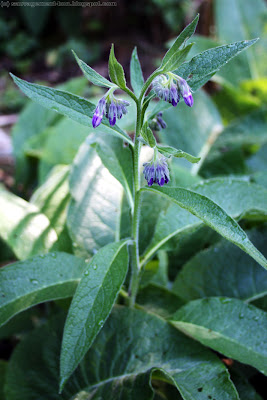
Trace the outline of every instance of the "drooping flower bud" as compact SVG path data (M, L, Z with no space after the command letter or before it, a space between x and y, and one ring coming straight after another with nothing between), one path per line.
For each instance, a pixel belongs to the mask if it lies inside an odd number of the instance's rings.
M164 156L159 156L158 153L157 148L154 152L154 156L152 160L150 162L146 163L143 164L144 168L143 172L146 180L147 180L148 186L152 186L154 184L152 183L156 183L160 186L164 186L163 185L168 183L170 179L168 165Z
M186 81L182 78L180 78L178 82L179 90L179 91L185 102L189 107L192 107L194 102L192 94L189 86Z
M152 130L156 131L160 131L161 129L165 129L167 126L166 122L163 120L162 116L162 112L159 112L156 116L156 117L151 120L149 124L149 126Z
M125 100L118 99L117 100L113 94L114 89L113 88L108 91L104 97L100 99L97 105L93 115L92 122L93 127L95 128L101 124L104 114L108 118L110 125L113 126L116 124L116 118L121 119L123 115L127 113L127 108L125 108L131 104Z

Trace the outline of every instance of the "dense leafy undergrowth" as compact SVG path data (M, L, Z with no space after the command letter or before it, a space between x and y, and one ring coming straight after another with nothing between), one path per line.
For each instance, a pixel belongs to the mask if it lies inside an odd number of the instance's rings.
M210 39L197 38L196 48L207 51L187 59L191 46L184 43L194 32L198 17L179 36L152 77L144 82L136 49L131 58L131 91L126 85L123 70L112 49L109 62L111 82L100 76L77 57L77 62L90 82L106 88L121 88L125 93L120 99L129 101L128 112L115 126L104 115L99 128L91 128L92 118L96 118L98 97L87 100L80 97L87 83L86 78L75 79L59 89L48 88L13 78L22 91L37 102L27 104L13 130L13 141L17 167L17 181L26 185L34 179L32 159L38 167L38 185L28 202L1 187L0 194L1 237L5 253L19 260L0 269L0 339L20 338L9 360L0 362L0 397L6 400L66 399L71 400L108 399L261 400L260 395L251 383L256 375L267 374L266 260L267 254L267 129L265 63L263 56L265 6L261 1L249 2L217 0L215 9L218 32L218 45ZM144 94L157 76L173 77L173 73L187 81L193 93L194 105L189 107L181 101L175 108L167 102L155 100L157 93ZM165 183L146 186L139 167L151 159L152 151L156 163L158 152L169 158L170 180L166 185L168 168L164 165ZM200 88L210 78L220 82L221 92L212 98ZM234 15L233 6L241 25L232 24L232 31L224 29ZM168 126L159 131L154 130L162 117ZM263 36L260 42L253 44L256 36ZM178 84L181 97L186 95ZM240 30L246 26L246 37ZM224 45L223 40L236 43ZM135 139L131 133L136 129Z

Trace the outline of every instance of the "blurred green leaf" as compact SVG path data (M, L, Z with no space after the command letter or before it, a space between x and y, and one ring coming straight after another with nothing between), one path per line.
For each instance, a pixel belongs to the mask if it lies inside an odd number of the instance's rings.
M121 205L123 193L123 189L121 185L110 173L107 168L105 168L95 150L91 147L90 142L86 140L81 146L74 161L71 172L69 185L72 199L68 210L67 223L74 248L81 255L87 257L93 254L100 248L118 239L120 234L119 229L119 222L121 211Z
M27 202L11 193L4 190L0 190L0 210L1 232L1 237L11 248L19 259L24 259L32 255L42 253L46 253L53 245L57 241L58 237L48 218L34 205Z

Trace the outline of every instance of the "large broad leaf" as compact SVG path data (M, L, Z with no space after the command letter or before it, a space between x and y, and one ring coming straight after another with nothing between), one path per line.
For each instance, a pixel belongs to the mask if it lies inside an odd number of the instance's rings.
M100 134L102 135L95 135L89 138L87 142L89 144L96 149L97 153L101 159L103 164L116 179L120 182L124 189L130 206L133 208L133 165L132 154L131 150L127 147L123 146L123 142L119 139L109 135Z
M235 359L243 363L248 364L258 369L263 373L267 374L267 314L253 306L245 304L241 300L217 297L198 300L195 300L182 307L174 315L171 320L175 327L199 341L203 344L227 356Z
M194 191L182 188L173 188L163 187L165 188L141 189L144 191L149 191L160 194L173 201L177 204L202 220L207 225L219 233L228 240L238 246L256 260L262 266L267 269L267 261L263 255L259 252L248 238L246 234L234 219L218 205L208 197L202 195Z
M135 47L132 53L130 65L130 70L131 84L134 91L134 92L138 98L139 96L142 88L144 84L144 79L141 66L139 60L137 52L137 48Z
M49 253L46 255L36 256L25 261L17 262L0 269L0 325L2 325L19 312L39 303L43 302L72 296L82 275L85 265L84 261L72 255L64 253Z
M266 216L267 210L267 191L263 188L257 185L246 182L241 180L229 178L219 178L205 181L199 184L192 186L192 190L210 198L214 202L225 210L231 217L235 218L248 216L252 214L261 218ZM182 235L195 229L203 224L201 220L173 203L167 210L160 213L155 229L153 237L144 255L143 263L152 256L155 252L169 240L177 234Z
M123 194L123 189L119 182L115 179L103 165L100 158L86 140L82 145L74 161L69 184L72 197L68 211L67 222L71 238L74 242L74 246L79 253L87 257L108 243L112 242L119 238L119 224L121 209L121 205Z
M60 387L62 389L66 381L77 367L92 344L97 334L103 326L107 318L110 313L120 289L125 279L128 268L128 255L127 246L128 240L124 240L116 243L112 243L102 248L93 258L87 267L82 277L70 307L64 330L60 363Z
M204 297L217 296L221 296L234 297L249 301L262 297L267 294L267 273L250 257L229 242L223 241L199 253L185 264L182 270L178 275L173 285L172 290L185 300L188 301ZM249 238L262 253L267 257L267 227L255 230L248 233ZM227 276L226 273L226 264L225 260L227 254Z
M31 197L30 202L38 207L40 211L48 217L52 226L53 226L56 231L58 235L62 232L66 221L67 207L70 199L68 183L69 170L69 166L63 166L59 165L53 169L46 182L37 189Z
M267 69L266 68L266 32L265 27L266 3L262 0L216 0L214 9L215 13L216 29L217 36L221 41L226 42L237 40L251 39L256 37L260 37L260 41L250 49L239 56L237 60L234 60L233 64L224 68L223 75L231 82L235 84L241 80L253 78L254 79L260 76L266 76Z
M64 115L85 126L91 126L91 120L93 116L95 108L95 105L86 99L64 91L43 86L29 83L11 74L14 81L23 92L29 97L43 106ZM102 121L101 128L102 131L122 138L129 143L132 144L132 142L128 135L116 125L112 127L109 124L108 120L105 116Z
M53 245L57 241L58 237L50 222L46 216L40 212L38 208L34 205L29 203L17 196L4 190L0 190L0 213L1 235L2 239L8 244L19 259L24 259L32 255L47 252Z
M198 344L177 331L162 319L139 310L116 307L91 348L78 368L65 387L61 395L58 394L58 382L59 374L58 361L60 350L60 342L64 317L56 316L49 322L35 331L16 347L9 364L6 389L7 400L26 400L69 399L73 396L78 399L95 399L100 397L104 400L117 400L123 398L130 400L148 400L150 395L147 387L151 370L156 369L164 370L166 379L178 388L184 400L203 400L209 397L219 400L238 400L238 396L230 380L226 369L216 356ZM147 385L142 384L147 373ZM78 391L81 397L77 395Z
M175 72L178 75L182 77L187 80L192 90L196 90L202 86L211 78L214 73L215 73L223 66L227 63L235 56L255 43L257 39L247 40L241 41L218 47L207 50L195 56L189 61L182 64Z
M193 108L187 107L183 102L179 103L177 107L172 107L164 112L164 119L167 124L167 128L158 133L162 142L193 155L201 158L200 162L192 167L187 161L182 162L184 167L191 168L195 174L196 173L206 157L212 145L223 129L221 117L215 105L208 95L204 91L200 91L194 95L195 102ZM181 164L181 160L179 160L179 164Z

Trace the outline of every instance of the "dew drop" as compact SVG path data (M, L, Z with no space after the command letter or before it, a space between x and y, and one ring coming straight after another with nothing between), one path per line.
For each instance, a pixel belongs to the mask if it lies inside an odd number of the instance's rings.
M79 245L75 242L72 243L72 244L74 248L77 248L78 246Z
M95 271L97 269L97 265L94 265L93 268Z
M38 280L34 279L30 279L30 281L32 284L36 284L35 285L39 283Z
M253 320L254 319L256 321L260 320L259 319L259 316L254 316Z
M89 275L89 271L88 270L84 272L84 276L85 274L86 276Z
M244 314L243 313L239 313L239 318L242 319L244 318Z
M52 258L56 258L56 253L50 253L50 254Z

